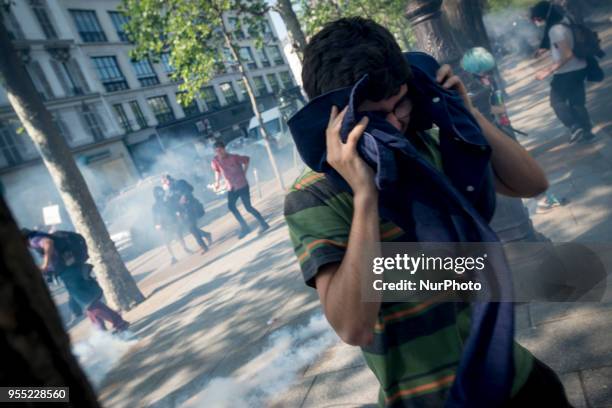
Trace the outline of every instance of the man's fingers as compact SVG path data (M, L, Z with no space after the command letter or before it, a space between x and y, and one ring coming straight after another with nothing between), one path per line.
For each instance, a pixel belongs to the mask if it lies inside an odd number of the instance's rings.
M443 82L444 79L452 75L452 70L450 65L446 64L442 65L437 72L436 78L439 83Z
M364 116L351 131L348 136L347 140L347 144L352 148L356 148L357 143L363 134L370 119L366 116Z
M333 105L331 110L330 117L328 123L328 129L332 125L338 113L338 108L334 105Z
M456 87L461 86L462 82L458 76L452 76L446 80L443 84L443 88L448 89L450 89Z

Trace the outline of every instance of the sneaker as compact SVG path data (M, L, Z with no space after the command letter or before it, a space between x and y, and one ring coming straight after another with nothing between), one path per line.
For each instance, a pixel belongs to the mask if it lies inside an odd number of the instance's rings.
M126 321L123 321L119 326L114 328L112 332L113 335L121 333L129 329L130 325L130 323Z
M238 238L241 239L243 238L251 232L251 231L250 227L245 227L247 228L242 228L239 234L238 233Z
M574 128L571 132L569 143L571 144L577 141L582 138L584 134L584 130L580 128Z
M589 131L590 132L584 132L582 137L579 142L583 143L587 143L592 142L596 135Z

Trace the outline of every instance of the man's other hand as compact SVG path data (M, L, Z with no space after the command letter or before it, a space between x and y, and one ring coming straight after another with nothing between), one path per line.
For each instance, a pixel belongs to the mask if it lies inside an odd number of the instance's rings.
M447 64L440 67L437 73L436 78L437 82L441 84L443 88L447 89L451 89L457 91L461 97L465 105L468 110L473 111L474 107L473 108L472 102L469 96L466 88L461 79L456 75L454 75L451 66Z
M342 143L340 133L342 122L348 108L345 108L342 112L338 113L338 108L333 105L326 133L327 155L327 161L344 179L350 186L353 191L354 196L363 195L376 194L376 189L374 181L374 172L359 155L357 151L357 144L366 128L369 120L365 115L352 130L348 136L346 143Z

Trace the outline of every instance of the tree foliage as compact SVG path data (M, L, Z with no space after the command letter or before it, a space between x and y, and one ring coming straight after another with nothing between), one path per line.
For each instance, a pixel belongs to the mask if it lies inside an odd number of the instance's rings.
M183 104L189 102L200 93L202 88L218 74L236 64L235 58L229 47L237 48L241 30L245 29L258 48L264 45L266 25L265 13L269 10L265 1L257 0L123 0L122 10L129 18L126 28L129 37L136 44L131 56L136 59L149 58L156 61L166 52L169 56L169 62L174 70L172 77L182 81L179 85ZM226 34L228 34L232 44L228 44Z
M325 1L311 0L300 0L300 18L304 32L309 36L313 35L327 23L342 17L352 17L357 16L372 19L387 28L394 36L403 49L408 50L414 42L414 38L410 30L409 24L404 15L407 0L329 0Z

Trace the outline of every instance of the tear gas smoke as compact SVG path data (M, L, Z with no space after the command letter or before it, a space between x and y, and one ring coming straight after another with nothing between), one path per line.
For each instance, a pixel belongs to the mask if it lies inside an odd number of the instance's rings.
M274 333L270 337L268 346L259 355L252 359L240 368L232 378L213 378L202 391L183 405L182 408L212 407L221 408L248 407L263 407L273 397L277 397L287 390L296 379L299 371L311 363L331 345L339 340L322 314L317 314L312 317L307 325L295 328L284 328Z

